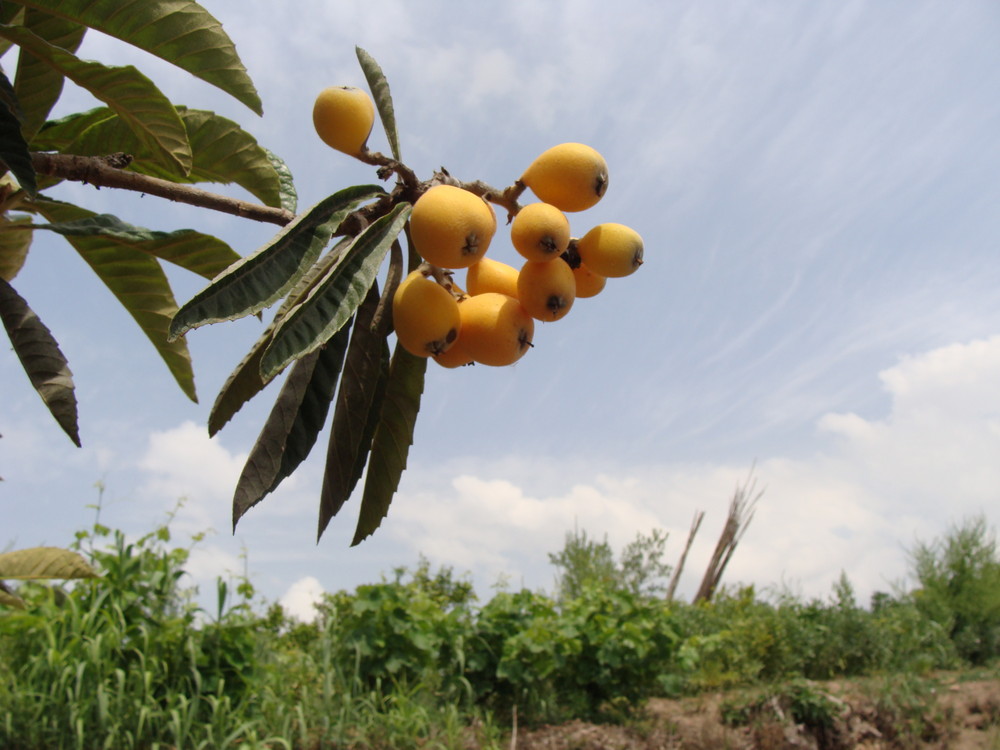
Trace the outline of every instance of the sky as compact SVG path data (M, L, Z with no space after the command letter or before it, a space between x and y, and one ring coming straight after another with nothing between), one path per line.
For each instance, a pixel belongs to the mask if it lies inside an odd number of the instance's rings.
M55 236L38 236L15 286L52 331L71 363L80 405L82 449L74 447L48 415L8 346L0 359L0 548L66 543L96 519L138 536L171 518L176 541L210 531L192 550L189 581L211 591L214 577L248 573L262 596L305 618L319 592L350 589L425 558L471 577L482 600L498 585L553 591L554 571L548 559L575 527L620 549L639 534L668 531L667 562L677 562L695 511L706 513L678 591L683 599L696 591L737 487L752 475L763 494L723 582L826 599L843 572L864 604L873 592L908 588L908 550L981 513L994 528L1000 518L1000 223L1000 6L993 2L623 2L383 3L300 0L283 14L263 0L204 0L234 41L264 103L263 118L213 88L135 49L93 33L80 56L142 68L175 102L230 116L291 166L303 209L344 186L377 182L373 169L324 146L311 127L312 100L326 85L365 85L353 48L361 46L380 62L393 94L403 160L425 179L442 165L459 178L508 186L543 149L568 140L590 144L606 156L609 190L597 207L569 216L574 237L607 220L632 225L645 240L645 263L637 273L576 304L564 319L536 327L535 348L513 367L445 369L430 364L408 468L386 519L372 538L351 549L359 497L355 496L315 543L323 447L230 532L231 493L278 388L273 384L211 440L204 426L215 394L262 329L254 318L189 332L200 403L188 401L137 327L69 246ZM119 191L69 184L52 195L157 230L190 228L216 235L245 255L266 242L276 227ZM88 94L68 85L57 116L97 106ZM170 270L181 303L203 288L202 279ZM513 264L517 258L501 223L489 256ZM377 124L369 146L389 153ZM239 188L205 185L209 189L249 200Z

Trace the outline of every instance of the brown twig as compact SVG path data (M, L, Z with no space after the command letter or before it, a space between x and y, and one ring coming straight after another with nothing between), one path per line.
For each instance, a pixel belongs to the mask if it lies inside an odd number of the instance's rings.
M251 203L213 193L197 188L125 170L115 165L129 162L123 155L112 155L108 157L84 156L35 152L31 154L33 167L40 174L90 184L96 187L108 187L130 190L258 221L284 226L294 219L295 214L285 209Z

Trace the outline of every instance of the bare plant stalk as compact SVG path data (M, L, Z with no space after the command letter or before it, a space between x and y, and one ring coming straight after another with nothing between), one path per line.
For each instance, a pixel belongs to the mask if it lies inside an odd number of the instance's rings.
M673 601L676 589L689 552L696 534L697 534L704 516L704 511L696 511L684 549L675 568L667 589L666 596L666 601Z
M296 214L285 209L251 203L213 193L188 185L184 185L122 169L114 164L129 163L125 155L113 155L105 157L42 153L36 152L31 154L33 167L40 174L90 184L96 187L108 187L124 189L165 198L173 201L210 209L253 220L284 226L293 220Z
M742 486L737 486L731 501L726 522L693 602L710 601L716 590L726 567L753 516L756 503L763 494L763 489L757 491L752 467L748 476Z

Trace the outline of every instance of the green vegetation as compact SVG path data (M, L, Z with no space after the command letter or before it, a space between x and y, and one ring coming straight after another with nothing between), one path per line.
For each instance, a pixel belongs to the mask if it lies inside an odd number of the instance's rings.
M501 590L481 604L469 582L446 568L434 571L426 560L375 583L325 596L314 623L301 623L259 600L249 580L218 581L214 612L198 607L183 579L189 549L172 545L167 525L135 541L99 524L78 536L76 548L103 577L56 587L29 580L16 588L27 609L3 609L0 618L0 745L11 748L266 747L461 747L472 738L479 747L501 747L515 708L521 724L580 718L621 721L650 697L687 695L718 688L745 688L753 692L722 707L725 720L740 725L775 709L821 732L838 708L812 681L840 676L871 676L873 696L894 720L890 729L901 736L920 734L930 670L997 659L996 646L966 652L967 631L951 627L956 619L926 615L927 587L910 594L876 595L872 607L860 607L843 576L828 599L804 601L789 595L766 598L745 586L692 606L621 586L621 565L636 566L634 555L610 560L611 584L582 577L578 596L557 598L538 592ZM977 518L927 548L954 564L956 542L984 563L981 546L967 544L969 530L985 528ZM979 587L993 566L983 565L951 589L957 602ZM996 614L976 620L988 633L1000 626ZM664 572L654 552L638 567ZM580 535L569 535L566 546L580 550Z

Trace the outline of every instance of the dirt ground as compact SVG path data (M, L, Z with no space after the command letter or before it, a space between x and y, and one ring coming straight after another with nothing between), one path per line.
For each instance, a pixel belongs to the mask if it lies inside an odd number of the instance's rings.
M825 710L818 721L795 722L787 699L773 692L709 694L678 700L655 699L649 702L644 715L627 726L605 726L576 721L567 724L519 731L511 750L720 750L782 750L786 749L833 750L861 749L866 750L976 750L989 748L1000 750L1000 679L995 674L974 676L944 675L922 683L919 690L884 679L878 683L807 683L807 696L817 697ZM733 722L734 707L745 709Z

